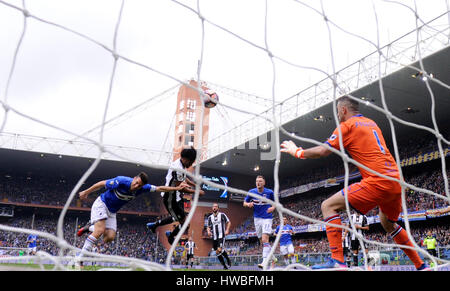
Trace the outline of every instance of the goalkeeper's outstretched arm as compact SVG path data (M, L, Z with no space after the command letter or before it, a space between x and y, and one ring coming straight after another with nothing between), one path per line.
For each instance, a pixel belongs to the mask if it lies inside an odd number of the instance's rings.
M281 150L279 151L287 153L297 158L304 159L316 159L330 155L333 152L324 146L316 146L308 149L304 149L301 147L297 147L295 143L293 141L289 140L290 141L284 141L281 145Z

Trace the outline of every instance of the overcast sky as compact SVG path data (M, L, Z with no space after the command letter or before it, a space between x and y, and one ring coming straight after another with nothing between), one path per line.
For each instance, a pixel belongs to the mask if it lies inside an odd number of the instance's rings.
M76 133L80 134L100 124L106 103L114 58L107 50L81 37L28 17L26 33L19 52L7 99L8 104L23 113ZM201 49L202 26L198 16L175 2L164 0L129 0L125 2L117 40L117 53L181 81L196 78ZM203 80L266 98L272 98L272 64L266 52L205 22L204 52L200 75ZM314 67L332 73L328 32L322 16L294 0L269 0L268 5L267 44L274 55L299 65ZM322 0L326 16L342 28L376 42L376 26L374 6L377 12L381 37L380 43L384 45L415 28L415 15L404 6L377 0ZM121 0L29 0L24 3L31 14L81 33L111 48ZM105 132L104 143L109 144L160 150L168 133L175 109L176 95L171 93L162 101L110 128ZM199 2L202 15L210 21L261 47L265 47L265 0L204 0ZM110 118L178 84L175 80L119 59L107 116ZM5 87L16 47L23 28L23 13L0 3L0 98L5 99ZM282 100L326 77L319 72L294 67L276 60L275 99ZM332 28L333 53L337 71L373 52L375 48L364 41ZM71 139L71 136L11 113L8 117L4 132ZM229 109L212 109L210 138L252 117ZM447 0L417 0L419 15L425 22L447 11ZM218 95L224 104L258 113L264 111L264 107L240 100L234 96ZM320 0L301 1L321 11ZM197 9L197 1L179 1L187 6ZM7 0L7 2L22 8L22 1ZM400 1L404 4L414 7L414 1ZM0 109L0 121L4 116L4 111ZM170 131L169 146L174 136Z

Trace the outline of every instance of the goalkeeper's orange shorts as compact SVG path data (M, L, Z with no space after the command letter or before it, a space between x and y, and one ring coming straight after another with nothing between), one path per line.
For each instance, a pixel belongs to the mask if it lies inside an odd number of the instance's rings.
M382 212L386 215L389 220L393 222L397 221L402 210L401 199L401 187L399 183L394 181L377 177L368 177L357 183L352 184L348 186L348 199L350 206L360 213L365 214L372 209L378 206ZM340 191L344 196L344 189Z

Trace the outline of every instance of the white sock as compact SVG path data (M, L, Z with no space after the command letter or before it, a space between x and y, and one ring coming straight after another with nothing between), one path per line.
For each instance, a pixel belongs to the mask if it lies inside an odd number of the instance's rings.
M262 256L264 260L267 258L271 250L271 246L270 243L264 243L263 246L263 252Z
M291 264L295 264L296 263L296 259L295 256L291 256Z
M86 239L81 252L79 256L81 257L83 256L83 252L88 251L90 252L95 244L96 244L97 240L93 235L89 235L87 239Z
M91 232L94 232L94 225L91 225L89 228L90 233Z

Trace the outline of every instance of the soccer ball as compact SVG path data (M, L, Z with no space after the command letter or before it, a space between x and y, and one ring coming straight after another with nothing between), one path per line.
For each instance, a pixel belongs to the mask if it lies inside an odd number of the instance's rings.
M206 95L204 99L204 106L207 108L212 108L216 106L218 101L219 101L219 98L216 92L212 90L208 89L204 91L205 95Z

